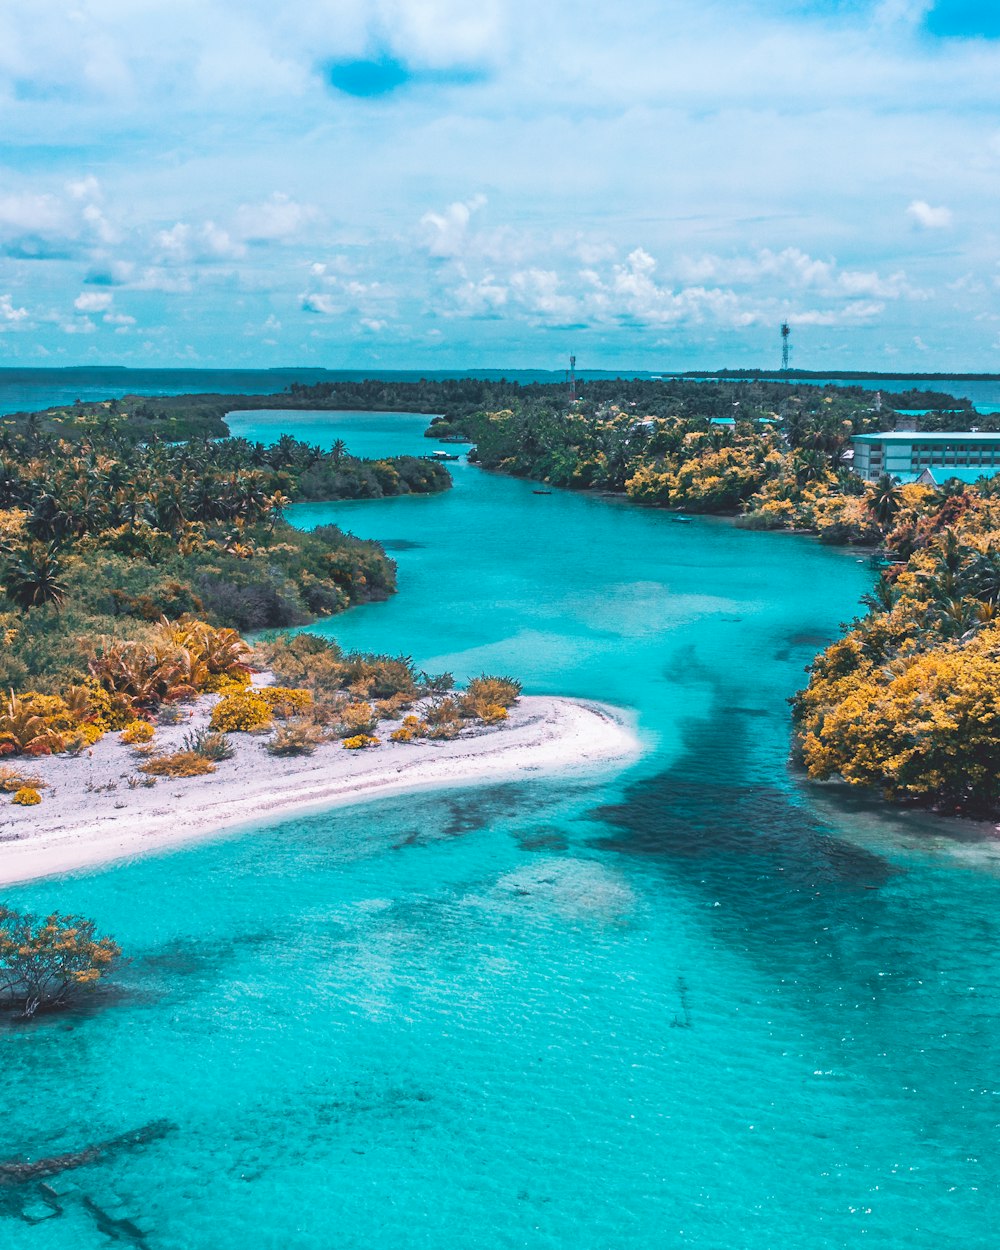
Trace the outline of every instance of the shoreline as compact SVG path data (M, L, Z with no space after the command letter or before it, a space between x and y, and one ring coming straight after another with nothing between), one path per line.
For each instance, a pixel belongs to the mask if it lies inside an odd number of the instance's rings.
M129 860L306 812L327 810L406 793L625 766L641 754L641 742L621 711L596 702L548 696L522 696L505 726L451 741L388 742L374 750L346 751L339 742L323 743L312 756L274 757L264 750L262 737L250 734L230 735L237 754L211 774L182 780L161 778L152 786L141 784L140 759L112 733L81 758L55 756L15 761L22 771L43 778L42 804L25 808L6 802L0 808L0 886L13 885ZM182 724L157 730L157 746L176 750L184 734L207 723L214 698L200 699Z

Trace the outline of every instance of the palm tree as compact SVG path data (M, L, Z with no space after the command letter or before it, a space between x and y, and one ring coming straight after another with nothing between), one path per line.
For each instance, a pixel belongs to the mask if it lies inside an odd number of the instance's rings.
M898 593L894 585L886 579L884 575L878 580L870 593L862 596L861 603L871 611L876 612L891 611L898 598Z
M291 499L279 490L266 498L269 537L273 535L276 524L282 518L284 510L292 503Z
M44 547L38 546L31 548L7 568L4 580L4 586L7 597L24 610L51 605L58 610L64 601L66 588L61 579L61 566L57 556L55 543Z
M889 473L883 473L874 484L874 492L871 498L870 505L871 510L877 521L884 526L888 526L902 507L902 500L899 483Z

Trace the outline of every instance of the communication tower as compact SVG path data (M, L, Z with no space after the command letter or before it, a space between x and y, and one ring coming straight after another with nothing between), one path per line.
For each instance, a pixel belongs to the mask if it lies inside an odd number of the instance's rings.
M568 376L570 402L575 402L577 397L576 390L576 375L575 371L576 363L576 359L575 355L570 355L570 366Z
M788 322L784 321L781 325L780 331L782 340L782 358L781 371L786 374L789 370L790 336L791 331Z

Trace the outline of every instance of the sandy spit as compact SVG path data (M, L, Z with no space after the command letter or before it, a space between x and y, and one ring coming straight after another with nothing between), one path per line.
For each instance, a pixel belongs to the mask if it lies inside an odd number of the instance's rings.
M531 776L625 766L640 753L640 743L621 712L604 705L561 698L525 696L512 710L506 726L449 742L390 743L371 750L348 752L338 743L323 743L312 756L285 758L270 756L259 736L231 734L237 755L208 776L179 780L160 778L153 787L140 786L139 757L111 734L82 756L3 761L46 781L41 805L25 808L0 800L0 886L76 871L169 848L239 826L267 822L302 810L332 808L409 791L524 779ZM185 733L206 724L214 699L200 699L182 725L158 729L155 744L163 752L179 749Z

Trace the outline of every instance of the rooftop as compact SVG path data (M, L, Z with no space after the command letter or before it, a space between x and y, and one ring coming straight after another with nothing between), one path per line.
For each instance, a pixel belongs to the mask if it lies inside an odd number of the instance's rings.
M928 480L939 486L952 479L957 479L968 485L974 484L985 477L989 478L996 475L996 470L988 467L975 467L929 466L923 468L918 472L894 474L902 483L907 484Z
M992 443L1000 442L1000 432L964 431L953 431L934 433L926 433L910 431L889 431L880 433L856 435L852 438L855 443L878 443L889 442L910 444L917 443L950 443L969 442Z

